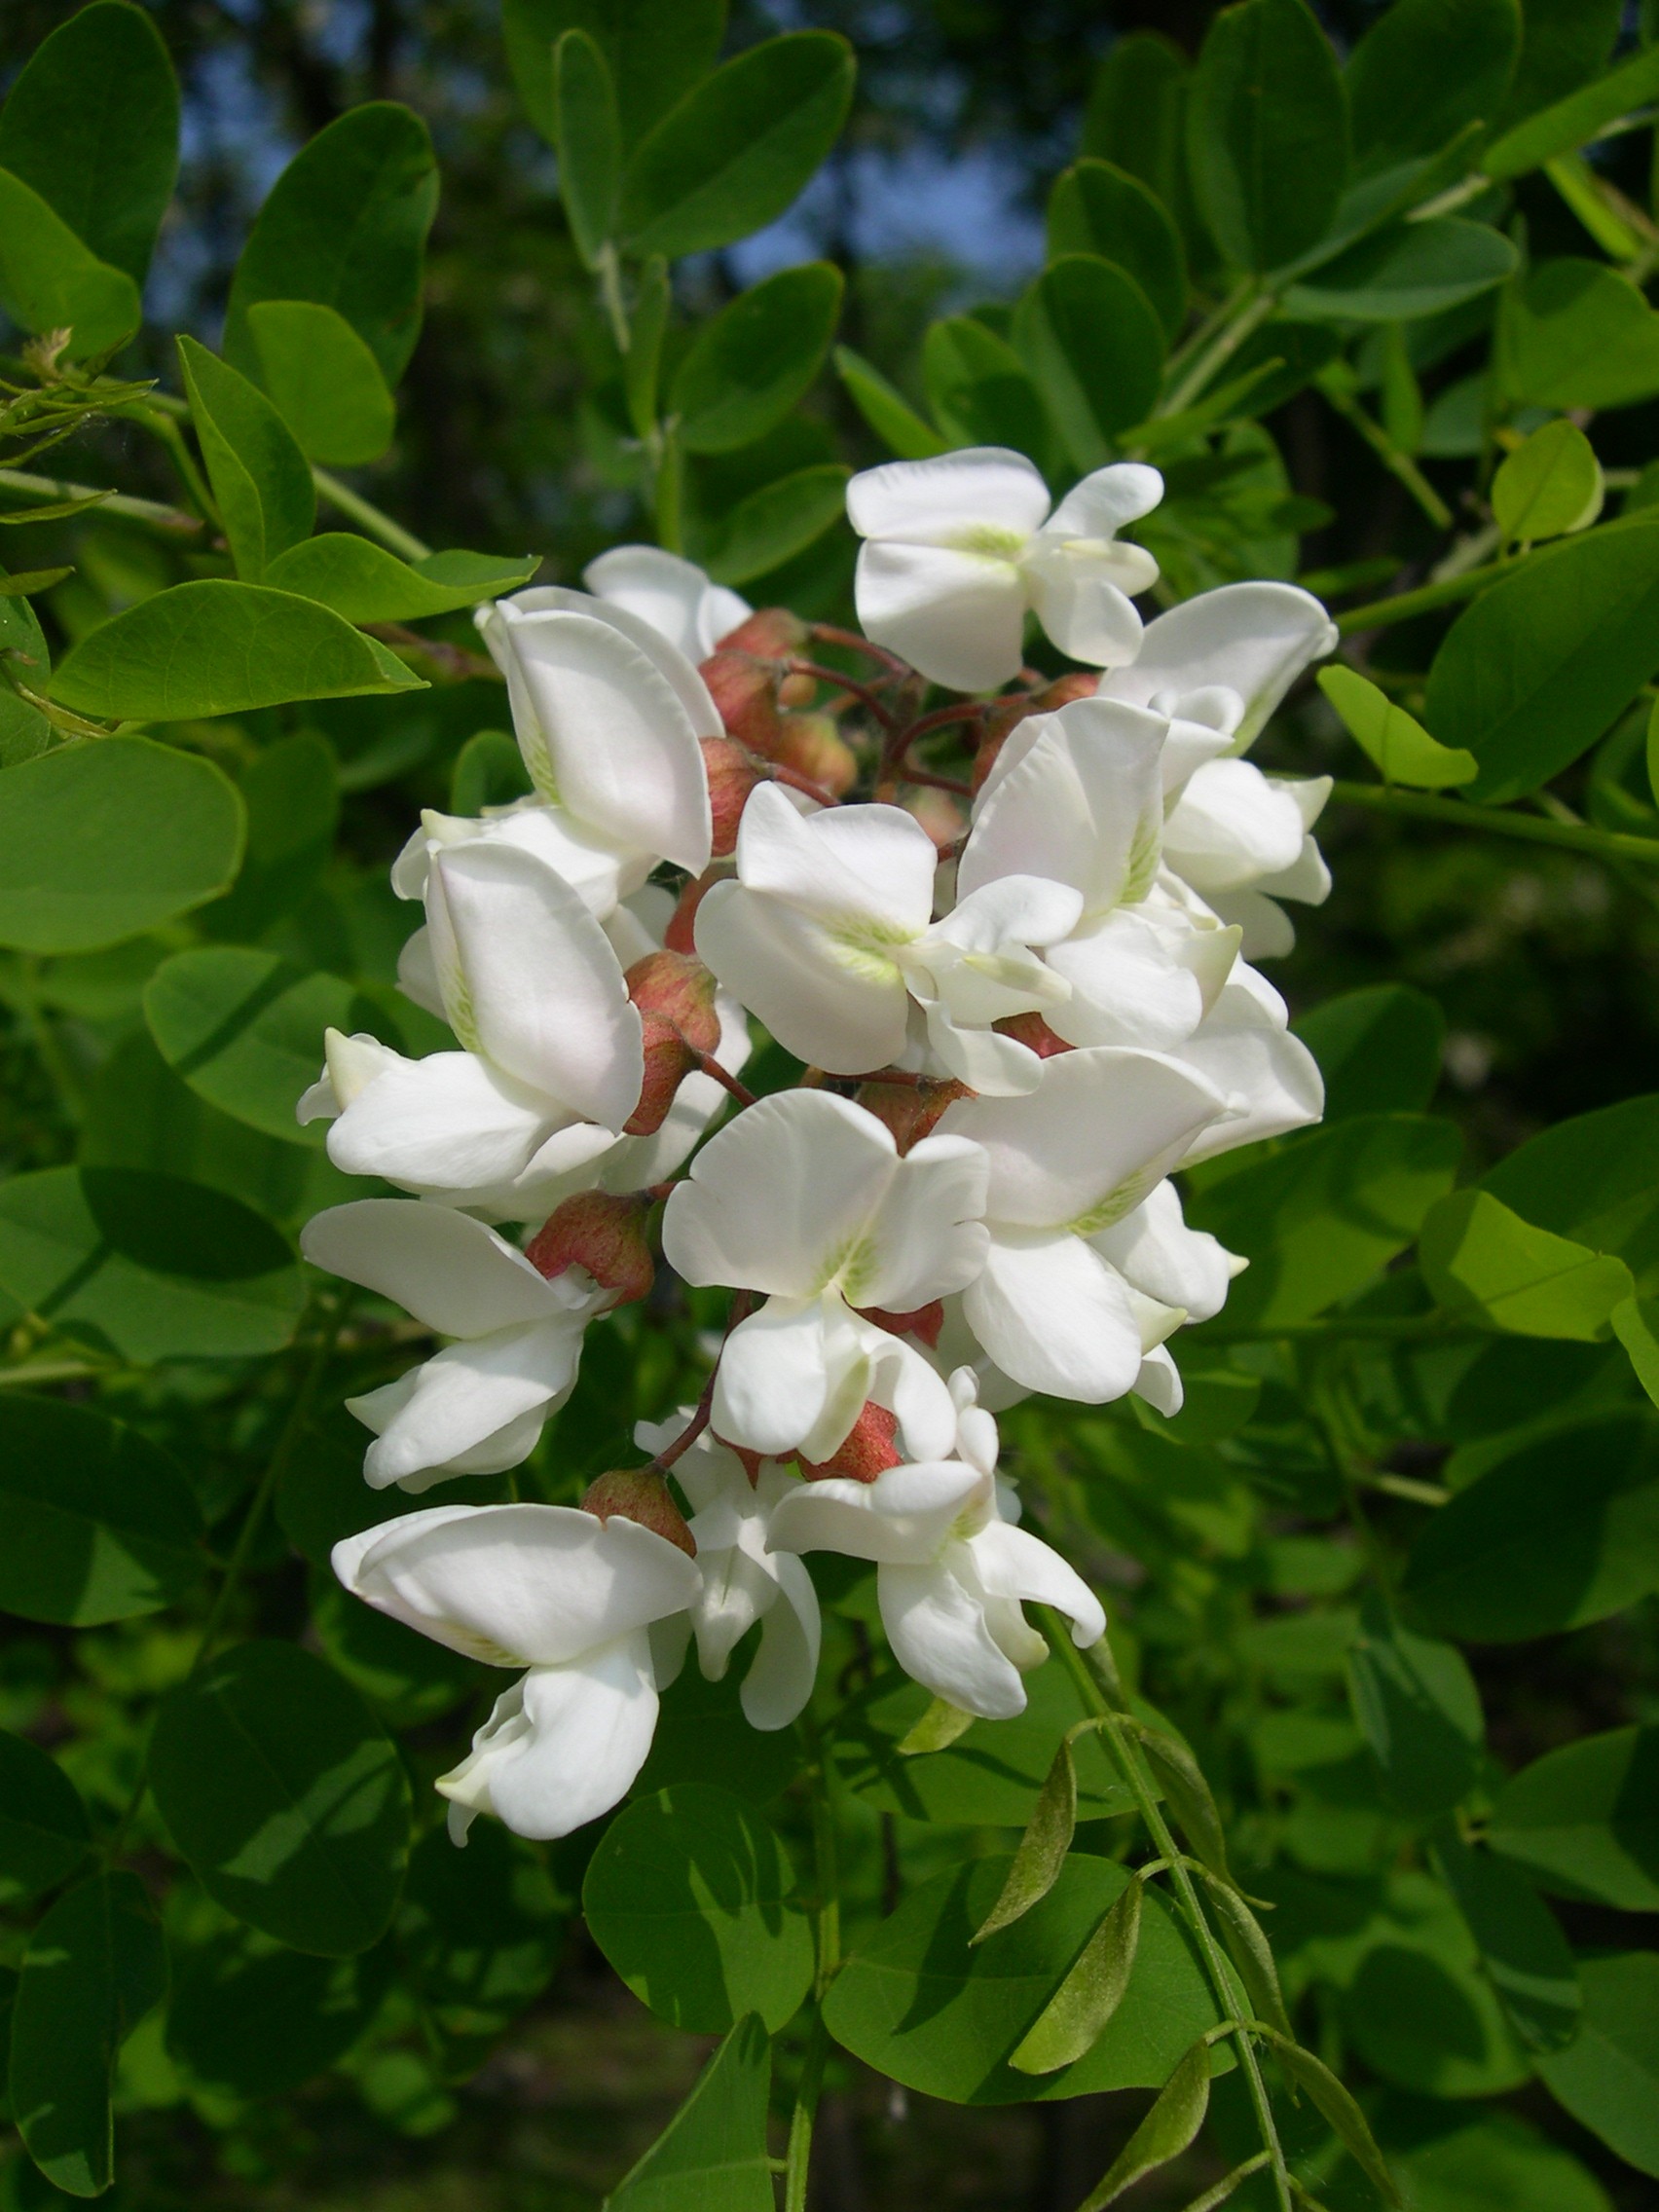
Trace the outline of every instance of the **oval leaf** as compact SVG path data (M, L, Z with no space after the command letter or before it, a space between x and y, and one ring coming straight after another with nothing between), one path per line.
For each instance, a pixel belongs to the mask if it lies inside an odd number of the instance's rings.
M1188 287L1185 254L1178 229L1161 202L1139 178L1104 160L1079 161L1058 179L1050 200L1046 224L1049 258L1077 254L1097 256L1128 273L1151 303L1171 344L1179 335L1185 318Z
M1008 2064L1023 2073L1040 2075L1052 2072L1083 2057L1097 2041L1126 1992L1137 1955L1145 1885L1137 1879L1128 1883L1036 2022L1011 2055Z
M1051 263L1019 302L1013 325L1014 342L1059 428L1072 461L1081 471L1099 467L1111 457L1113 435L1149 416L1158 396L1164 351L1162 331L1151 304L1132 276L1112 263L1089 254L1069 254Z
M719 452L748 444L787 415L812 385L833 334L844 285L840 272L828 263L813 263L781 272L741 295L702 327L674 379L671 405L680 418L680 439L689 452Z
M315 517L315 497L309 464L281 415L253 384L186 335L177 340L183 377L202 452L239 575L250 582L260 581L270 561L310 535Z
M58 1885L75 1872L92 1846L87 1813L78 1792L55 1761L36 1744L8 1732L0 1732L0 1902L10 1905Z
M138 288L127 273L97 260L37 193L0 166L0 303L17 323L37 334L67 327L72 334L68 350L75 359L107 352L132 334L142 320Z
M775 2212L776 2199L767 2138L767 2112L770 2089L770 2046L761 2020L749 2014L730 2031L663 2134L606 2199L606 2212Z
M366 538L344 533L328 533L311 538L284 554L267 572L270 585L321 603L351 623L413 621L478 605L516 590L529 581L539 563L535 555L516 562L459 551L434 554L413 567Z
M246 314L259 379L306 455L319 463L341 467L364 465L382 457L395 430L395 402L372 349L348 320L331 307L314 301L272 300L255 302Z
M1215 17L1205 39L1189 102L1188 151L1195 191L1209 228L1230 263L1265 272L1287 264L1319 242L1335 213L1347 169L1347 120L1343 85L1329 41L1302 0L1246 0Z

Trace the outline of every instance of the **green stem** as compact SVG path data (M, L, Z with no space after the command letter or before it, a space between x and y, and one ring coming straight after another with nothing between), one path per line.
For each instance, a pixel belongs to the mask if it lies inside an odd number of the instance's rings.
M1474 568L1408 592L1401 593L1342 612L1336 618L1339 632L1345 636L1389 626L1476 595L1493 582L1514 571L1533 555L1524 555L1512 560Z
M38 987L41 963L37 955L20 955L16 973L16 994L25 1010L38 1054L57 1092L61 1106L71 1122L80 1123L86 1106L83 1087L64 1051L51 1017L39 996Z
M190 454L177 421L169 412L139 403L130 410L131 418L148 429L166 448L194 504L204 519L218 527L220 519L211 492Z
M823 2017L823 2001L840 1964L838 1853L830 1789L830 1768L817 1719L809 1708L800 1724L810 1754L811 1820L814 1857L814 1917L816 1961L812 2018L792 2111L786 2162L785 2212L805 2212L813 2132L830 2041Z
M1342 1341L1347 1339L1436 1343L1490 1336L1491 1332L1451 1322L1443 1313L1407 1316L1340 1316L1334 1319L1261 1325L1203 1324L1203 1343L1230 1344Z
M312 472L317 494L338 511L356 523L367 534L377 538L392 552L408 562L422 562L430 556L432 549L329 472L313 465Z
M683 553L682 461L678 440L671 427L664 431L656 467L654 497L658 542L667 552Z
M1324 374L1314 380L1331 406L1350 424L1418 503L1424 514L1439 529L1450 529L1454 520L1452 511L1411 458L1395 446L1385 430L1370 417L1340 377Z
M1246 339L1272 313L1277 304L1276 294L1245 288L1227 306L1219 331L1157 409L1159 418L1177 415L1194 403Z
M0 468L0 489L15 492L27 498L54 503L97 499L101 512L116 514L179 534L200 534L205 526L199 518L159 502L113 493L101 488L39 476L23 471Z
M1170 1880L1205 1963L1224 2020L1249 2017L1249 2003L1213 1933L1179 1846L1162 1816L1139 1752L1120 1725L1125 1715L1114 1709L1088 1658L1077 1650L1065 1623L1044 1607L1049 1641L1073 1677L1088 1708L1108 1724L1104 1734L1135 1800L1156 1852L1169 1862ZM1235 2031L1235 2046L1272 2171L1279 2212L1292 2212L1290 2180L1265 2083L1249 2034L1239 2024ZM1117 1671L1107 1648L1101 1670L1114 1684Z
M631 350L632 334L621 288L619 260L613 243L608 240L600 250L596 270L602 300L618 352L625 360Z
M1546 844L1606 860L1627 860L1659 866L1659 839L1604 830L1589 824L1567 823L1472 802L1339 780L1333 783L1331 797L1373 811L1462 829L1472 829L1528 842Z

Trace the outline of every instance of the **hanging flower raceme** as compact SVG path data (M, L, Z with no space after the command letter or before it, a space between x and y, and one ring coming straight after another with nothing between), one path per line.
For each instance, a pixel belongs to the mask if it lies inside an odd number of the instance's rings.
M701 1673L710 1680L723 1679L734 1648L757 1620L761 1623L759 1642L739 1692L745 1717L761 1730L788 1727L802 1713L812 1693L822 1637L819 1604L811 1578L797 1557L767 1548L772 1519L778 1504L801 1487L800 1479L778 1460L741 1456L706 1429L674 1463L674 1476L693 1507L689 1524L702 1587L688 1613L687 1630L694 1637ZM684 1407L674 1420L637 1425L634 1441L643 1449L656 1453L671 1448L694 1416Z
M347 1172L378 1175L408 1190L509 1218L533 1219L545 1212L548 1186L599 1160L622 1132L638 1102L644 1076L642 1025L611 944L580 898L548 864L513 844L475 842L445 849L432 859L426 888L429 988L464 1049L411 1061L370 1038L328 1033L326 1074L300 1102L299 1118L336 1117L327 1141L331 1160Z
M798 1057L837 1074L861 1074L898 1063L954 1077L978 1090L1000 1093L1030 1089L1041 1072L1034 1054L990 1025L1018 1014L1056 1009L1069 995L1069 985L1034 950L1066 936L1076 923L1082 901L1071 887L1029 872L987 883L938 923L931 921L939 853L927 831L904 810L887 805L845 806L803 815L780 787L761 784L748 799L737 843L737 880L714 885L696 910L697 950L721 981Z
M1041 473L1025 456L1001 448L973 448L923 461L891 462L857 475L847 487L848 519L863 539L855 585L859 618L868 638L900 655L935 682L965 692L993 688L1013 679L1021 667L1024 615L1032 608L1051 641L1074 659L1113 669L1135 658L1143 626L1131 599L1158 581L1158 564L1143 548L1116 542L1116 532L1150 512L1162 497L1162 478L1155 468L1126 461L1099 469L1072 489L1051 515L1050 495Z
M664 1256L688 1282L758 1291L766 1303L731 1331L720 1357L711 1408L716 1433L750 1452L826 1461L843 1441L868 1399L896 1413L913 1456L940 1456L954 1430L954 1412L942 1380L918 1350L858 1309L906 1314L970 1283L984 1261L985 1158L977 1146L959 1135L925 1137L903 1158L883 1123L852 1102L820 1090L794 1090L759 1100L709 1141L669 1199L663 1222Z
M341 1583L377 1609L466 1657L526 1673L496 1703L464 1760L436 1783L451 1804L450 1832L459 1843L478 1812L491 1812L522 1836L554 1840L611 1809L630 1788L649 1750L658 1711L658 1686L648 1630L696 1603L701 1583L694 1561L677 1542L615 1512L603 1519L578 1508L519 1504L427 1508L337 1543L331 1561Z
M895 1656L907 1674L957 1709L989 1719L1013 1717L1027 1704L1022 1676L1048 1657L1048 1643L1023 1618L1021 1601L1050 1604L1070 1617L1075 1643L1086 1648L1105 1633L1104 1610L1079 1575L1047 1543L1018 1528L1014 1493L996 1477L998 1442L995 1422L976 1402L973 1372L960 1368L949 1381L958 1422L949 1456L890 1466L866 1482L835 1476L799 1486L780 1500L772 1511L769 1541L774 1551L832 1551L876 1563L881 1620Z

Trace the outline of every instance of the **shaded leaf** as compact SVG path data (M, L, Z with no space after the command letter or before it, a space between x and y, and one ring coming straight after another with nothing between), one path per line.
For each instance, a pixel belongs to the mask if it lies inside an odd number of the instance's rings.
M977 1944L1019 1918L1052 1887L1070 1848L1077 1815L1077 1781L1070 1737L1063 1739L1038 1798L1037 1804L1011 1865L1005 1887L991 1911L973 1938Z
M77 1791L56 1761L31 1740L0 1730L0 1902L11 1905L59 1884L75 1871L92 1847L87 1812ZM0 1436L7 1435L8 1424L0 1419ZM16 1447L16 1437L7 1436L9 1450Z
M1417 1635L1393 1618L1379 1599L1367 1598L1361 1629L1348 1653L1348 1683L1355 1715L1382 1774L1383 1795L1393 1808L1414 1818L1431 1817L1458 1803L1474 1784L1480 1768L1486 1735L1479 1695L1467 1666L1455 1646Z
M520 95L534 123L550 144L556 142L552 67L553 51L564 33L578 28L595 41L608 65L626 141L631 146L713 67L719 55L725 20L724 0L505 0L501 18L508 62Z
M1379 687L1349 668L1335 666L1320 670L1317 682L1354 739L1387 782L1434 791L1469 782L1480 770L1473 754L1440 745L1408 712L1394 704Z
M670 404L680 419L680 438L688 452L720 452L748 444L784 417L805 393L818 373L837 321L843 286L841 273L821 261L785 270L741 294L702 326L675 375Z
M1556 1919L1521 1875L1502 1859L1470 1848L1447 1823L1434 1838L1436 1862L1474 1936L1487 1971L1509 2020L1524 2043L1534 2050L1549 2051L1569 2044L1580 2031L1583 2002L1574 1960Z
M1020 300L1013 325L1014 344L1048 406L1074 463L1081 471L1099 467L1111 457L1113 436L1149 415L1158 397L1164 351L1162 329L1145 293L1127 272L1093 254L1074 252L1051 262Z
M0 166L0 304L17 323L37 334L67 327L73 334L68 351L75 359L106 352L135 332L142 317L138 291L130 276L94 257L37 193ZM35 522L47 511L36 507L27 518Z
M559 189L578 253L587 269L595 269L615 223L621 175L621 129L609 67L598 44L581 28L571 28L560 36L553 52L553 99L554 144L559 157Z
M766 2120L770 2084L770 2047L762 2022L752 2013L734 2025L663 2134L606 2200L606 2212L774 2212L775 2200L767 2143Z
M1031 2075L1049 2074L1085 2056L1102 2034L1128 1987L1138 1950L1145 1884L1134 1878L1125 1887L1049 2003L1008 2060L1010 2067Z
M1199 2041L1186 2054L1101 2182L1086 2198L1079 2212L1100 2212L1136 2182L1180 2155L1196 2138L1208 2111L1211 2059L1208 2045Z
M1188 157L1197 198L1207 224L1230 263L1261 272L1284 266L1318 242L1336 211L1347 166L1347 118L1342 79L1328 40L1302 0L1246 0L1213 18L1200 55L1188 110Z
M1413 986L1390 982L1329 997L1296 1021L1294 1031L1314 1054L1324 1080L1326 1123L1363 1113L1391 1110L1414 1111L1427 1107L1438 1084L1446 1019L1437 1002Z
M373 350L351 323L331 306L309 300L262 300L249 307L246 319L259 379L307 457L329 466L360 466L381 458L395 430L395 402Z
M1079 254L1100 257L1129 274L1151 303L1171 344L1179 337L1186 313L1188 284L1185 254L1178 229L1157 195L1138 177L1107 161L1086 158L1062 173L1052 189L1046 217L1049 258Z
M1487 1837L1492 1848L1524 1868L1531 1879L1553 1894L1631 1911L1659 1911L1659 1731L1627 1727L1586 1737L1546 1753L1510 1779L1496 1797Z
M1539 2060L1537 2071L1560 2103L1629 2163L1646 2174L1659 2175L1659 1953L1637 1951L1582 1959L1579 1969L1584 2000L1584 2025L1573 2044Z

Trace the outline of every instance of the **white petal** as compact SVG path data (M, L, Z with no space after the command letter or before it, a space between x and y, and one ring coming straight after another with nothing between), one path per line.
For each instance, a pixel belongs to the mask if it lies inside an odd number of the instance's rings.
M903 658L931 681L961 692L993 690L1015 676L1022 662L1026 585L1021 571L1006 557L936 544L869 541L861 550L855 575L855 604L865 635Z
M419 1191L458 1190L508 1181L520 1173L563 1117L554 1104L491 1069L474 1054L455 1051L409 1061L396 1054L347 1106L329 1132L327 1151L335 1165L350 1174L375 1175Z
M767 1547L774 1552L828 1550L883 1564L924 1565L934 1559L965 1506L984 1486L984 1477L961 1462L951 1461L891 1468L868 1484L839 1477L808 1482L779 1502L771 1517Z
M301 1251L313 1265L382 1294L399 1304L430 1329L451 1337L478 1337L515 1324L542 1320L558 1308L547 1282L520 1252L481 1222L444 1208L406 1201L369 1199L330 1208L313 1217L301 1234Z
M1169 711L1176 712L1175 700L1208 686L1227 685L1244 700L1244 714L1234 743L1235 751L1245 751L1305 666L1336 649L1337 631L1319 601L1294 586L1277 582L1248 582L1218 587L1163 613L1147 626L1139 654L1131 666L1115 670L1102 680L1101 694L1148 705L1159 694L1171 693Z
M1332 876L1315 838L1309 834L1304 838L1300 853L1289 868L1259 878L1254 888L1275 899L1289 898L1309 904L1322 904L1332 890Z
M1045 1062L1042 1084L1028 1098L962 1101L941 1118L940 1132L970 1136L984 1147L991 1161L987 1216L994 1222L1045 1229L1121 1218L1185 1151L1196 1133L1224 1111L1218 1089L1172 1055L1106 1047L1057 1054Z
M723 986L756 1016L786 1050L806 1062L838 1074L862 1074L892 1063L903 1049L909 1009L903 977L892 960L838 940L821 921L728 881L714 886L697 905L694 928L697 952Z
M746 1717L757 1729L772 1731L791 1725L810 1701L819 1659L822 1631L818 1599L809 1574L799 1561L784 1553L774 1560L780 1596L763 1617L759 1647L742 1686L739 1699Z
M715 584L699 567L656 546L625 545L608 550L587 566L582 578L591 593L647 622L693 664L712 654L719 638L740 624L754 610L737 594Z
M953 1450L956 1422L954 1405L945 1381L913 1345L862 1320L858 1321L873 1376L869 1394L896 1414L899 1423L899 1439L907 1456L915 1460L942 1459Z
M1026 1695L1021 1677L991 1635L979 1596L944 1565L923 1567L885 1567L878 1571L878 1601L889 1642L902 1668L934 1693L962 1710L988 1719L1012 1718L1025 1709Z
M1198 977L1179 956L1179 940L1140 909L1122 909L1103 915L1068 942L1052 949L1050 962L1072 985L1071 998L1048 1017L1058 1035L1075 1046L1138 1046L1165 1051L1185 1041L1197 1027L1204 1012L1203 992Z
M716 1550L710 1539L709 1515L698 1515L690 1525L698 1549L697 1562L702 1578L702 1590L691 1615L701 1673L709 1680L723 1679L732 1649L777 1600L777 1586L766 1563L756 1561L734 1542Z
M1253 888L1236 892L1211 894L1209 903L1218 918L1239 930L1239 952L1248 961L1284 956L1294 949L1296 934L1291 920L1273 899Z
M395 1478L396 1486L407 1494L421 1494L441 1483L461 1475L497 1473L520 1464L533 1453L545 1425L548 1406L538 1402L440 1464L421 1467L415 1471ZM424 1370L417 1367L392 1382L345 1400L346 1408L378 1437L386 1434L414 1396ZM369 1473L365 1457L365 1477L373 1488L388 1487L385 1481L375 1482Z
M1230 1283L1244 1265L1208 1233L1191 1230L1185 1225L1180 1199L1172 1182L1160 1183L1138 1208L1089 1240L1132 1287L1169 1307L1180 1308L1197 1323L1222 1310Z
M482 1762L490 1809L512 1830L534 1840L556 1840L608 1812L627 1793L649 1753L659 1704L646 1637L638 1631L607 1644L568 1665L533 1668L521 1685L524 1726ZM437 1784L446 1795L464 1769Z
M980 1148L964 1137L935 1134L918 1142L894 1167L856 1250L843 1264L837 1279L849 1304L904 1313L966 1285L983 1263L986 1235L982 1223L989 1163Z
M1201 893L1235 890L1290 867L1300 855L1306 833L1299 805L1285 789L1272 784L1252 763L1240 759L1219 759L1197 769L1165 822L1163 847L1166 864Z
M558 1664L693 1604L701 1584L693 1561L664 1538L619 1516L604 1522L576 1508L536 1505L431 1507L346 1540L333 1549L333 1569L345 1585L377 1608L456 1650L497 1665Z
M1020 1096L1032 1091L1041 1081L1042 1062L1038 1055L1015 1040L988 1029L959 1028L940 1006L928 1010L930 1072L952 1076L982 1096Z
M1145 463L1120 462L1092 471L1069 491L1046 525L1045 535L1059 537L1089 537L1110 540L1118 529L1148 514L1161 502L1165 487L1161 471Z
M799 1448L823 1414L831 1386L822 1305L774 1299L739 1325L726 1340L716 1378L712 1417L718 1434L742 1448L779 1456Z
M462 1471L455 1462L472 1456L510 1426L516 1437L524 1435L531 1415L543 1419L559 1407L574 1385L582 1342L582 1318L579 1313L519 1326L445 1347L416 1371L410 1395L367 1451L364 1477L377 1490L443 1467ZM534 1448L538 1423L519 1458Z
M1075 545L1041 549L1025 565L1031 603L1046 633L1064 654L1087 665L1111 669L1131 662L1140 647L1143 622L1130 595L1150 590L1160 574L1156 561L1139 547L1125 545L1087 554Z
M750 794L741 820L735 858L739 879L747 889L785 902L841 931L878 931L883 940L898 941L919 935L929 925L938 854L932 839L913 817L899 807L877 804L842 806L802 816L781 785L761 782Z
M1166 1418L1172 1418L1180 1412L1184 1403L1184 1385L1175 1363L1165 1346L1158 1346L1145 1353L1133 1389L1134 1393Z
M1073 1640L1082 1648L1096 1642L1105 1632L1105 1613L1095 1594L1056 1551L1029 1531L995 1521L968 1539L979 1580L988 1594L1014 1601L1046 1604L1065 1613L1073 1622Z
M1273 1020L1245 982L1230 982L1212 1013L1174 1056L1202 1073L1226 1096L1233 1113L1198 1136L1185 1158L1195 1161L1319 1120L1324 1110L1323 1081L1315 1061L1304 1044ZM1254 974L1239 963L1245 977Z
M442 852L433 861L432 872L456 945L480 1051L508 1076L617 1133L636 1107L644 1076L640 1016L629 1001L621 969L602 929L576 894L545 864L520 848L476 842Z
M983 1273L964 1292L963 1312L977 1339L1002 1372L1026 1387L1091 1404L1112 1401L1132 1387L1142 1357L1140 1333L1124 1282L1102 1259L1077 1236L1031 1237L1020 1242L994 1240Z
M1025 456L1006 448L969 448L923 461L892 462L856 474L847 486L847 513L854 531L866 538L901 540L920 544L955 543L964 532L988 529L1027 535L1042 524L1051 502L1041 472Z
M690 1283L743 1286L775 1295L807 1298L826 1286L865 1235L899 1170L897 1147L885 1125L857 1105L826 1090L794 1090L765 1096L717 1134L696 1158L689 1180L677 1186L668 1202L663 1225L664 1250L672 1266Z

